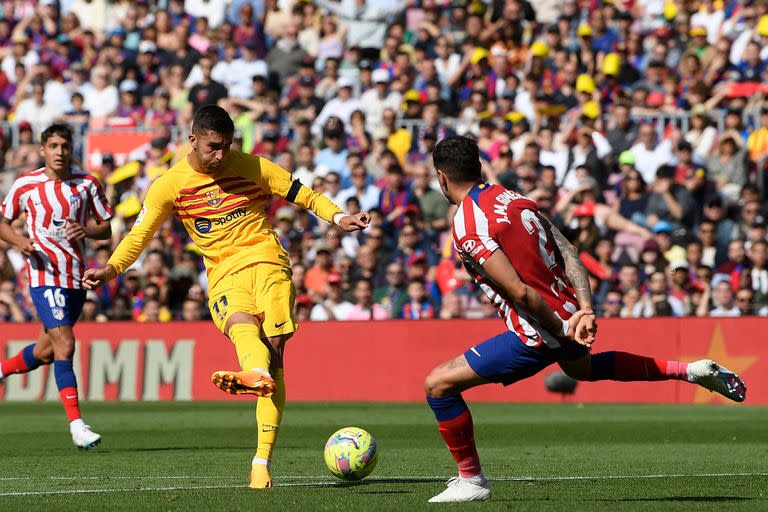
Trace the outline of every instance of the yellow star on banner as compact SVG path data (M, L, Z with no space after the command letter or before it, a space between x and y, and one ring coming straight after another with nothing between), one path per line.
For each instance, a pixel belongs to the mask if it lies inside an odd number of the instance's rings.
M701 359L711 359L737 374L741 375L760 359L756 356L747 356L728 354L725 338L720 323L716 323L713 330L712 337L706 355L702 356L694 356L681 358L685 361L695 361ZM693 402L697 404L708 403L715 399L731 404L736 403L727 399L718 393L711 392L705 388L697 387Z

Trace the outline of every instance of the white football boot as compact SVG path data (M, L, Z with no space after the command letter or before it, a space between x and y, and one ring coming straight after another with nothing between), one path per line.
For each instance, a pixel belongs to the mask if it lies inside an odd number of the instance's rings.
M470 479L459 477L453 477L447 483L447 487L444 491L428 500L428 502L433 503L465 502L474 501L487 501L491 499L492 493L489 482L483 476Z
M73 443L78 447L84 449L89 449L94 447L101 442L101 436L98 434L92 431L90 426L86 425L71 432Z
M688 381L699 385L707 389L718 393L736 402L744 402L747 389L745 383L740 379L738 375L719 365L714 360L704 359L689 364L687 371Z

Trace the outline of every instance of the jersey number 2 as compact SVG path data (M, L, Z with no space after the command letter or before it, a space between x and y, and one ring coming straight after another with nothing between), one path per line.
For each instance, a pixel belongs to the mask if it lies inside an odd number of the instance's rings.
M528 233L533 235L536 230L538 233L539 249L542 259L549 269L552 269L557 265L553 251L549 251L546 246L548 241L546 232L537 214L531 210L526 209L521 212L521 220ZM559 296L558 291L565 290L565 284L560 278L555 275L555 281L551 283L550 288L554 295ZM566 305L566 309L570 310Z
M528 233L532 235L537 231L538 232L539 248L541 256L544 262L550 270L556 263L554 255L554 252L548 251L546 245L548 241L546 233L536 213L528 209L524 209L521 214L521 220Z

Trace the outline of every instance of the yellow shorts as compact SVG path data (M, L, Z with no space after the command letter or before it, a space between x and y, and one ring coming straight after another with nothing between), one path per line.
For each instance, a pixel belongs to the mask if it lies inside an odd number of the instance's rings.
M223 277L210 291L209 307L214 322L221 332L226 334L225 327L230 316L237 312L243 312L256 316L261 322L262 338L271 337L294 332L299 328L294 315L295 289L292 281L290 268L270 263L259 263Z

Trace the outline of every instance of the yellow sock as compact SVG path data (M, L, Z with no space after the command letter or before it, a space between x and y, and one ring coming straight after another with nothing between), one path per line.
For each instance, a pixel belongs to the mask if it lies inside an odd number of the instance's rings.
M269 398L259 397L257 403L256 414L258 433L258 441L256 453L256 458L271 461L272 453L278 434L283 412L285 408L286 396L284 377L284 370L281 368L276 370L273 376L276 386L274 394Z
M258 326L250 324L235 324L229 330L229 336L235 346L239 362L243 370L251 370L256 369L269 376L269 371L271 359L271 353L260 337L260 330Z

